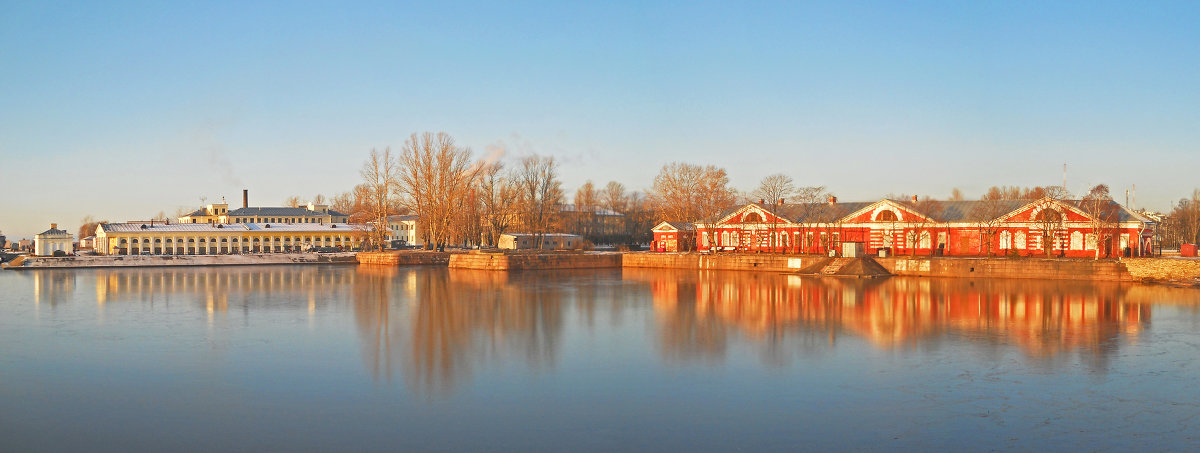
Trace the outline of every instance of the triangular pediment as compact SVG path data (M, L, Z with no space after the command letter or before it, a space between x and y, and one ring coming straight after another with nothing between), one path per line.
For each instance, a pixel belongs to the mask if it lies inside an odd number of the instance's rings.
M890 199L882 199L847 215L841 219L842 221L853 222L879 222L880 215L886 212L890 212L896 215L896 222L935 221L931 217L915 210L910 206L895 201Z
M732 212L721 219L717 222L717 226L724 225L768 224L781 225L792 225L795 223L785 217L779 216L770 210L756 203L750 203Z

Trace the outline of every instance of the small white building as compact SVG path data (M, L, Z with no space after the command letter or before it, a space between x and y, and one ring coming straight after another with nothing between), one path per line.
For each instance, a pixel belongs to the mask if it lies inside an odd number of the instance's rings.
M60 251L67 254L73 253L73 235L66 231L58 229L56 223L52 223L50 229L36 235L34 239L34 256L52 256L55 252Z
M388 236L387 240L390 242L397 242L401 246L423 246L423 241L418 230L418 216L414 215L393 215L387 217L388 223Z
M546 250L568 250L577 248L581 246L582 240L582 236L571 234L550 233L541 235L542 239L541 249ZM501 249L511 249L515 250L535 248L536 235L525 233L505 233L500 235L497 246Z

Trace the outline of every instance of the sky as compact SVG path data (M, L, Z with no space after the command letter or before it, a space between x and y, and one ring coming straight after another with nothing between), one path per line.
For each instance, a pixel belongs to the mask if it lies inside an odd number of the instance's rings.
M992 185L1058 185L1067 163L1067 188L1077 194L1105 182L1119 201L1136 184L1136 207L1165 210L1200 185L1200 2L1032 2L1010 1L887 2L415 2L0 2L0 208L0 230L10 238L31 237L55 222L73 232L85 216L114 221L141 219L221 200L240 207L241 190L249 189L251 206L281 205L288 196L335 195L362 181L358 172L371 149L400 148L411 133L445 131L479 157L500 152L508 163L534 153L556 157L568 195L588 179L601 186L615 179L631 190L648 191L662 165L675 161L724 167L736 188L751 192L767 174L785 173L802 186L824 186L844 201L865 201L902 193L947 198L954 188L975 199Z

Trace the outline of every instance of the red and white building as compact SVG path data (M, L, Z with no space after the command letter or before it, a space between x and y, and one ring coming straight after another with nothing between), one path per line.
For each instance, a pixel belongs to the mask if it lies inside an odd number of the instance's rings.
M664 222L653 228L654 251L682 251L691 248L701 251L775 252L828 254L846 242L862 243L867 254L876 254L883 248L892 254L975 256L997 255L1090 257L1142 256L1151 254L1154 221L1111 201L1091 205L1079 200L1057 200L1050 198L1035 200L956 201L881 200L873 202L838 203L834 196L827 203L770 205L762 203L752 203L731 210L715 223L693 223L694 234L685 235L680 222ZM694 236L694 247L685 247L678 242L685 236Z

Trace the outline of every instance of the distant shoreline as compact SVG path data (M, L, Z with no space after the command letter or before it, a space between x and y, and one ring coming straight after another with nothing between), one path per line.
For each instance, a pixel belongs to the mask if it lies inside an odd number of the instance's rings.
M224 255L117 255L50 257L24 257L5 264L3 269L12 270L47 269L108 268L204 266L269 265L290 264L357 264L354 252L342 252L338 253L279 253Z

